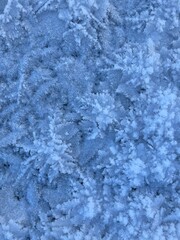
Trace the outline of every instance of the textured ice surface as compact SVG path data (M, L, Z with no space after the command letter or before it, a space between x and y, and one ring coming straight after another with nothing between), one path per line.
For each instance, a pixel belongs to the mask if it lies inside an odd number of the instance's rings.
M179 81L180 71L179 57L180 51L179 0L103 0L10 0L6 1L0 0L0 240L144 240L180 240L180 197L179 193L180 117Z
M0 14L2 14L6 5L8 1L9 0L1 0L0 3Z

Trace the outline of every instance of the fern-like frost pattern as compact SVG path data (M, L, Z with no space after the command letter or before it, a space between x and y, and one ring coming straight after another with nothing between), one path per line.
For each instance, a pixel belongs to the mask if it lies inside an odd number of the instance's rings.
M84 1L70 0L0 0L0 181L0 240L150 240L180 240L179 176L180 134L180 100L179 61L180 51L179 4L178 0L167 1L163 0L88 0Z

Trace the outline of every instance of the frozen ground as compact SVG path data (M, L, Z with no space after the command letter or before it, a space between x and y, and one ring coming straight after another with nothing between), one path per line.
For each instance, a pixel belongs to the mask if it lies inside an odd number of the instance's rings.
M176 240L180 239L180 188L179 184L180 124L179 73L180 41L179 14L180 4L178 0L83 0L12 0L4 1L0 0L0 181L0 240Z

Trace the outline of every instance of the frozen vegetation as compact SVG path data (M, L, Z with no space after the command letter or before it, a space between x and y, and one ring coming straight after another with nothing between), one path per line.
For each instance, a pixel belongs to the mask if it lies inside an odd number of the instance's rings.
M180 134L180 27L179 23L180 9L180 0L24 0L0 0L0 240L180 240Z

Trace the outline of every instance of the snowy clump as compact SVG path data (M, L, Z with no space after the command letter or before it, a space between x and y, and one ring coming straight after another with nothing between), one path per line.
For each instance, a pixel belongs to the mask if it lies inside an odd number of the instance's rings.
M180 152L180 60L179 9L178 0L103 0L9 0L0 2L0 210L0 240L150 240L180 240L180 190L179 186Z

